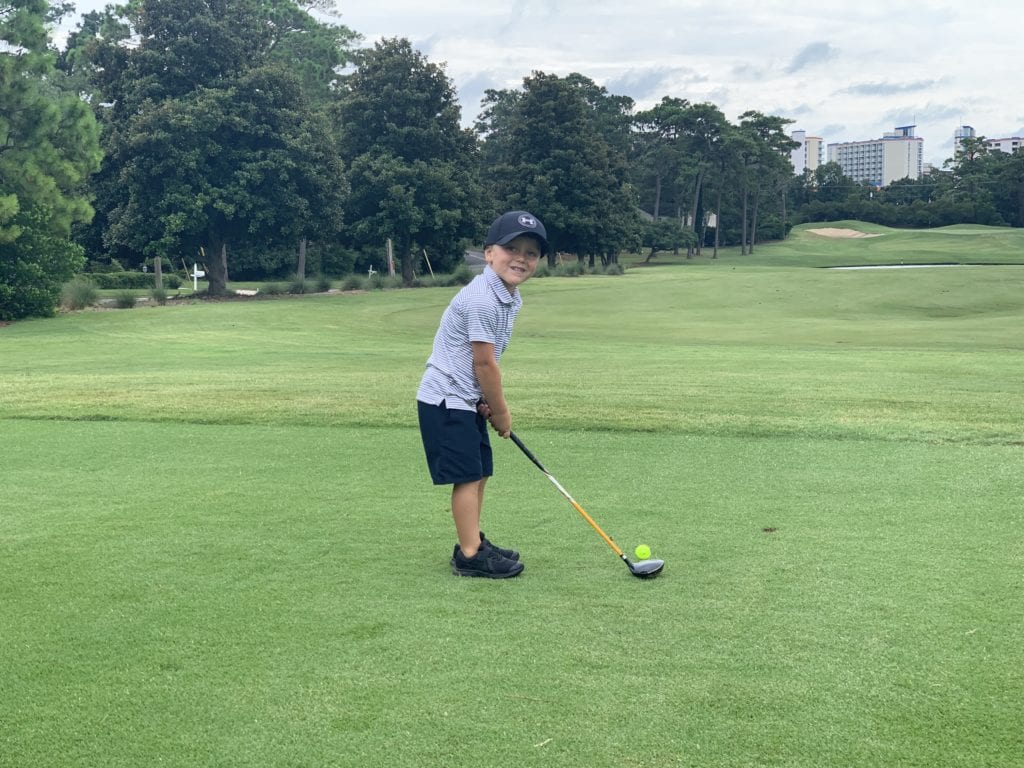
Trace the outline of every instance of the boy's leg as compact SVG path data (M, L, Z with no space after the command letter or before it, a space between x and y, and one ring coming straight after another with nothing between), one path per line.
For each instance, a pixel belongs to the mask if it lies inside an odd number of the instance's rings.
M453 517L457 531L460 547L465 557L470 558L474 556L479 549L481 540L480 531L480 521L485 485L488 478L484 477L480 480L466 483L454 484L451 501Z

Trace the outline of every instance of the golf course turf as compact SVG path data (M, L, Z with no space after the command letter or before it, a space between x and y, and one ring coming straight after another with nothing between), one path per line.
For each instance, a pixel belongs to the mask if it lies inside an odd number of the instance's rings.
M628 554L642 541L667 565L658 579L638 581L515 446L497 438L483 525L490 539L521 551L526 572L507 582L455 578L448 565L453 539L446 489L430 485L415 423L414 395L436 324L455 288L435 288L78 312L0 327L0 659L0 768L51 766L774 766L1024 766L1024 396L1024 231L973 227L907 233L848 221L800 226L785 243L759 244L750 257L726 249L717 260L663 254L622 276L531 279L502 371L515 429L545 465ZM901 263L986 263L969 269L832 270L833 266ZM879 237L829 239L811 228L859 229Z

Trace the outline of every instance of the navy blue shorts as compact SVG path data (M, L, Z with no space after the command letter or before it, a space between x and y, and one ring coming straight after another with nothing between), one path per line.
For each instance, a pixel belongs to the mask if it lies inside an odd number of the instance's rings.
M420 430L429 470L434 484L441 485L474 482L493 474L493 462L486 421L478 412L446 408L444 401L439 405L432 405L417 401Z

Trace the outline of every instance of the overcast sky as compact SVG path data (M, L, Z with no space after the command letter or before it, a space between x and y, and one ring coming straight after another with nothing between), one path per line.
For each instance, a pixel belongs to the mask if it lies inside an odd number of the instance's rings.
M953 132L963 123L989 138L1024 135L1024 44L1019 13L1013 0L936 1L822 0L806 3L741 0L710 2L685 0L337 0L342 23L362 35L367 46L385 37L407 37L431 62L442 64L459 91L465 125L472 124L486 88L517 88L534 69L561 76L578 71L614 93L635 99L637 109L649 108L666 95L717 104L733 123L744 110L753 109L795 120L790 129L822 137L826 143L875 139L897 126L916 124L916 135L923 138L925 161L938 165L952 154ZM104 0L77 0L78 11L102 8Z

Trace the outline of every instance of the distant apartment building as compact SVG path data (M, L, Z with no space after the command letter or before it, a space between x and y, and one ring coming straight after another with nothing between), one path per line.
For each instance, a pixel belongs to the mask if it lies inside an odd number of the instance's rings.
M906 178L920 179L923 168L923 139L914 135L914 125L897 127L892 131L885 132L881 139L854 142L832 143L828 145L828 160L839 164L844 174L852 178L859 183L866 183L881 187L887 186L894 181Z
M802 174L807 170L813 171L819 167L822 163L823 150L822 137L807 136L806 131L798 130L791 132L791 138L799 143L799 147L791 151L791 160L795 173Z
M986 139L986 144L990 150L997 151L1009 154L1024 148L1024 138L1020 137L1007 137L1009 138L990 139Z
M956 128L954 135L955 143L959 144L966 138L976 138L976 131L973 126L965 125L961 125Z
M996 151L1011 154L1019 149L1024 148L1024 138L1020 137L1012 137L993 139L989 139L981 137L990 151ZM967 138L977 138L975 129L971 126L962 125L955 130L954 137L954 149L956 153L959 153L962 141Z

